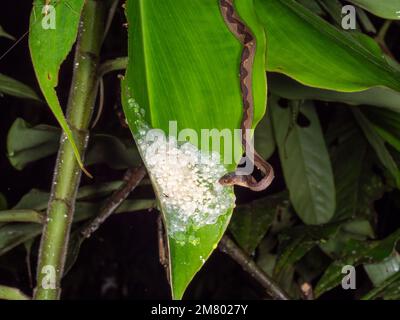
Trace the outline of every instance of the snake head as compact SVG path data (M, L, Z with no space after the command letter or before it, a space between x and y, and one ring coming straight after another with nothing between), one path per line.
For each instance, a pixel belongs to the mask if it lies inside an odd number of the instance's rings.
M230 186L235 184L234 181L235 173L228 173L220 178L219 181L220 184L226 186Z

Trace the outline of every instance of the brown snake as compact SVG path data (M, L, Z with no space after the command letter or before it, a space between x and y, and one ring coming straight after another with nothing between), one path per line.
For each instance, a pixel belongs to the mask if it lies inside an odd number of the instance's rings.
M252 90L252 72L256 50L256 40L249 28L244 23L236 13L234 7L233 0L219 0L220 9L226 24L230 30L240 41L244 47L242 52L240 68L240 81L243 103L243 116L241 124L242 144L244 150L252 150L251 148L247 148L248 144L246 133L247 129L251 129L254 115L254 102ZM252 175L239 175L238 171L229 173L220 178L219 182L223 185L237 185L245 187L255 191L261 191L267 188L272 182L274 178L274 171L271 165L266 161L254 150L254 164L264 175L262 179L258 182ZM251 159L247 153L246 158Z

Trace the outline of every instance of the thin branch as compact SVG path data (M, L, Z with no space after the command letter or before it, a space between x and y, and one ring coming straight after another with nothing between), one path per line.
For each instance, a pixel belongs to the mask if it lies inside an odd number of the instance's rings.
M157 222L157 233L158 239L159 257L159 261L166 273L167 279L169 284L171 284L170 274L169 257L169 247L167 242L166 235L163 222L162 214L161 213L158 215Z
M129 195L139 184L146 174L146 168L142 165L137 168L128 169L124 177L124 182L119 189L116 190L105 203L98 216L88 223L83 229L81 233L84 238L89 238L93 232L95 232L100 226L122 203Z
M108 33L115 15L115 13L117 9L119 1L120 0L113 0L115 1L111 4L108 15L105 28L104 29L103 41L104 41Z
M93 121L91 128L92 129L96 126L101 116L104 106L104 82L103 77L101 77L98 79L99 87L99 97L98 110L96 116Z
M243 270L247 272L265 288L267 292L273 299L278 300L289 300L291 299L287 293L281 288L280 288L278 284L259 268L259 267L240 247L236 245L234 241L230 239L226 234L221 240L219 244L219 248L225 253L227 254L240 265L242 266Z

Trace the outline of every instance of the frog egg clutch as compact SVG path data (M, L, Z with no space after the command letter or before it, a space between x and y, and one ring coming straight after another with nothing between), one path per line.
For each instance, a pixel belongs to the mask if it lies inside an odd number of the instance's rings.
M166 137L161 130L157 130L157 136L149 139L149 130L141 130L137 142L152 180L158 190L159 199L166 215L168 235L178 240L186 238L187 233L207 225L215 224L220 216L226 214L228 209L232 207L235 200L230 188L223 187L218 181L220 177L226 174L226 170L220 162L220 155L216 152L208 153L202 152L188 141L180 145L174 137Z

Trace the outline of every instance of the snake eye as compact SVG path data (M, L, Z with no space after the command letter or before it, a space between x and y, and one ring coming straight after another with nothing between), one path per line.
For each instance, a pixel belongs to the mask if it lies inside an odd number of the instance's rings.
M224 176L219 179L219 183L222 185L230 185L231 180L230 177Z

